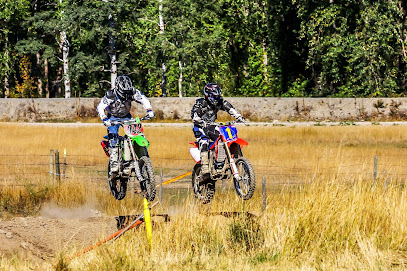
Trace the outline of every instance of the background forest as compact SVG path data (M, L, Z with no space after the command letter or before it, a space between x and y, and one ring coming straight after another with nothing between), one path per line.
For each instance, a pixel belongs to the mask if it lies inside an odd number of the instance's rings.
M317 97L389 97L404 96L407 92L407 64L405 17L406 1L378 0L320 0L205 0L154 0L0 0L0 97L63 97L65 89L62 57L63 43L69 50L69 77L72 97L99 97L110 87L111 55L116 52L118 73L129 75L135 86L149 96L199 96L205 83L214 82L220 84L226 96L294 97L298 96ZM115 47L108 46L114 36ZM64 33L67 40L60 39Z

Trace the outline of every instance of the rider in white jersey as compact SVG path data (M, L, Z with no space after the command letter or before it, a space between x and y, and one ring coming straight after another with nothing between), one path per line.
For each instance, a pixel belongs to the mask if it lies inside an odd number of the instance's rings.
M133 118L130 113L131 106L131 102L134 101L143 105L144 109L148 110L145 118L152 119L155 115L149 101L143 93L139 90L134 88L129 77L121 75L115 80L115 88L107 91L105 95L97 106L97 111L107 129L109 140L110 166L111 174L113 176L119 171L118 158L118 148L117 144L118 138L118 133L120 125L111 125L116 121L129 119Z

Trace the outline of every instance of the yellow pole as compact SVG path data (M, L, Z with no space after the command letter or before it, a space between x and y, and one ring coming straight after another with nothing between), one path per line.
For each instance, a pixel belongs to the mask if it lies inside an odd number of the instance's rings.
M144 210L144 219L146 227L146 229L147 239L150 245L150 249L152 250L152 232L151 219L149 207L148 201L145 197L143 200Z

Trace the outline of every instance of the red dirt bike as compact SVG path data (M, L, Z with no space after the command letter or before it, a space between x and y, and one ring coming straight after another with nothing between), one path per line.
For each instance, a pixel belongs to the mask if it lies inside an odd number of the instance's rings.
M249 199L253 196L256 184L254 170L249 160L243 156L241 146L248 145L248 143L237 136L237 129L234 122L229 122L224 124L220 123L212 123L219 128L219 137L214 141L209 143L209 167L210 173L205 175L201 174L200 153L197 142L189 143L194 146L189 148L190 153L196 162L192 174L192 186L195 197L204 204L208 203L213 199L215 191L215 182L224 179L230 179L233 175L233 183L238 196L245 200Z
M143 194L149 201L153 201L156 194L156 182L153 168L151 160L148 154L147 148L150 144L144 135L140 119L138 118L121 121L116 121L112 123L114 125L119 124L124 127L125 135L118 137L119 155L118 154L119 172L113 179L110 173L110 164L108 161L108 182L110 190L115 199L120 200L126 196L128 181L139 182ZM109 158L109 141L104 140L100 142L106 154ZM107 135L103 138L108 139ZM142 118L141 120L148 119L146 118Z

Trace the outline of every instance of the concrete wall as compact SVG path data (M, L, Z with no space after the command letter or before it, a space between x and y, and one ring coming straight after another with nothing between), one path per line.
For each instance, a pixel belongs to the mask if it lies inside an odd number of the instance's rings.
M254 121L291 120L311 120L318 121L329 120L334 121L355 120L407 120L407 98L288 98L226 98L240 112L247 118ZM0 100L0 121L73 121L80 119L97 117L95 108L100 99L93 98L49 99L4 99ZM190 120L190 111L197 98L174 98L149 98L159 119L171 119ZM132 113L136 116L142 116L146 113L140 104L134 104Z

